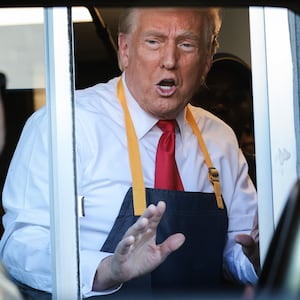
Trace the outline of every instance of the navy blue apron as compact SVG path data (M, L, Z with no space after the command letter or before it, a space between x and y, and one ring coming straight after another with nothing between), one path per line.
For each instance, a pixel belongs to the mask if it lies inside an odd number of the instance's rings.
M146 193L147 205L156 204L161 200L166 201L166 211L158 227L157 236L157 243L161 243L172 234L180 232L184 234L186 238L185 243L176 251L170 254L166 260L155 270L151 273L146 275L141 278L133 279L123 284L122 289L116 293L120 296L129 293L142 293L146 296L148 292L181 292L186 291L193 292L211 290L222 287L223 281L222 270L223 252L226 241L228 222L226 209L217 208L215 195L211 193L188 192L161 190L147 188ZM101 250L105 252L113 252L126 231L139 217L134 215L133 210L132 188L130 188L127 193L117 218L110 233Z

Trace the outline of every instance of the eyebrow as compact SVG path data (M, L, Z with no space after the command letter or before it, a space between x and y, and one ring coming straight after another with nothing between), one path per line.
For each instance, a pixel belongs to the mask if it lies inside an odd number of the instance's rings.
M181 35L179 35L185 37L183 38L188 38L193 40L201 42L199 41L201 41L201 37L198 35L191 32L185 32Z
M157 37L165 37L166 35L157 31L153 30L149 31L143 34L144 37L154 36Z
M201 37L191 32L182 32L184 33L180 34L176 37L177 39L184 38L192 39L193 40L199 42L201 41ZM156 37L167 37L167 35L154 30L152 30L147 32L142 36L147 37L153 36Z

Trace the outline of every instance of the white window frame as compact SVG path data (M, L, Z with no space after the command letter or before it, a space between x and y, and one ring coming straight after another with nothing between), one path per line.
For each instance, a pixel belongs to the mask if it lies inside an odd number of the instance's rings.
M293 69L288 19L288 10L284 8L258 7L250 7L250 24L251 54L253 78L253 92L255 133L258 201L259 215L261 263L263 262L267 253L270 241L290 191L297 178L297 152L295 130L298 124L294 120L293 77Z
M76 188L76 180L74 134L74 79L73 46L71 12L70 8L60 7L62 8L45 8L45 43L46 65L46 98L49 121L49 178L50 210L51 238L52 270L52 277L53 285L52 298L57 300L74 299L81 299L81 291L79 259L79 237L78 216Z

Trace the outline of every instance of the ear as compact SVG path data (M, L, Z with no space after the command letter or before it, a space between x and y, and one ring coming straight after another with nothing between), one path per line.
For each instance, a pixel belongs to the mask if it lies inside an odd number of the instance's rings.
M212 41L210 50L208 54L207 60L205 65L204 74L204 78L206 78L206 76L210 69L212 65L214 56L216 54L218 47L219 49L218 34L220 27L219 28L216 34L212 37ZM221 26L221 24L218 25Z
M212 65L214 53L210 53L207 57L206 62L204 67L203 76L205 79Z
M118 36L119 55L119 63L122 70L126 69L126 68L128 65L128 59L129 55L128 50L129 52L128 41L128 35L124 34L125 33L120 33Z

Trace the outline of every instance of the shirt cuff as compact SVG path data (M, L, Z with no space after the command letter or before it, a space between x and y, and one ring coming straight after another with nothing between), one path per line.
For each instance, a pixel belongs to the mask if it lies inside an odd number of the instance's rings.
M253 265L247 257L245 257L246 263L245 261L245 265L246 273L245 271L246 277L247 282L253 285L255 285L257 283L258 277L256 273L255 269Z
M92 291L94 279L97 269L101 261L108 256L112 255L112 253L103 252L97 251L86 250L82 250L80 260L81 269L82 289L82 295L84 298L94 296L111 294L119 290L122 286L122 284L112 289L107 290L99 292Z

